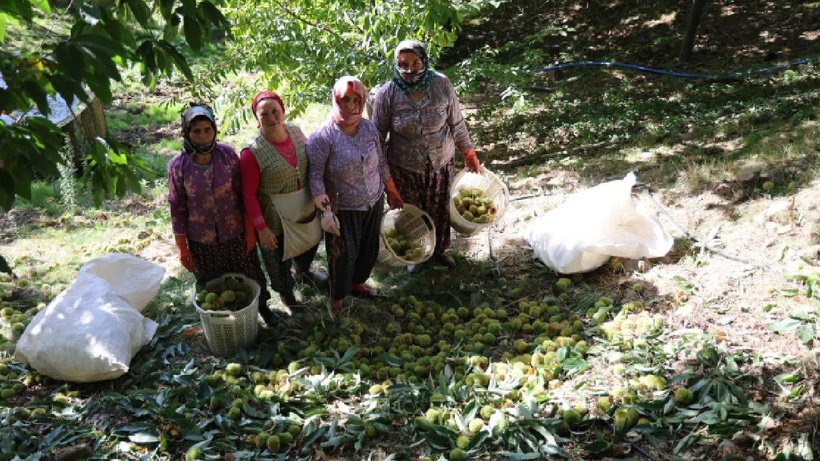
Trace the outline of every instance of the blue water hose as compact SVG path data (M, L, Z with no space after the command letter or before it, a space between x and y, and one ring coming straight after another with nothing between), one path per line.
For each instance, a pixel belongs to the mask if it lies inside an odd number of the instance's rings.
M594 67L619 68L659 75L666 75L679 78L694 79L722 80L731 79L741 79L757 75L781 71L808 64L814 60L818 60L820 56L817 56L809 58L801 59L786 64L750 70L743 72L735 72L719 74L692 73L686 72L672 71L654 67L610 61L586 61L558 64L551 66L543 67L532 69L533 72L548 72L571 68L582 67Z

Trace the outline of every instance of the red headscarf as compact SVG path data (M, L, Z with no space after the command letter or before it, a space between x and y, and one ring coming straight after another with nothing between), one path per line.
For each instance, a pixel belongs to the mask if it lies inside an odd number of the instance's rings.
M285 109L282 100L278 94L272 91L267 90L263 90L258 93L254 98L251 106L254 117L258 120L258 118L256 115L256 110L258 105L262 100L269 99L273 99L277 101L280 105L284 115ZM258 122L257 127L260 126Z
M332 105L331 120L338 125L349 126L356 126L361 119L365 100L365 87L358 78L350 76L343 76L335 83L332 93ZM360 98L360 104L356 113L348 112L346 108L341 106L341 99L347 94L357 94Z

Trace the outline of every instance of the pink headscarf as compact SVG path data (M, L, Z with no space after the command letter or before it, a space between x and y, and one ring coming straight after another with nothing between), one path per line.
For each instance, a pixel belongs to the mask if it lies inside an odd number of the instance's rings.
M362 116L365 99L365 88L362 82L358 78L350 76L343 76L335 83L332 93L332 105L331 120L338 125L349 126L356 126L360 121ZM347 94L357 94L360 98L361 103L358 109L357 113L351 113L341 106L341 99Z

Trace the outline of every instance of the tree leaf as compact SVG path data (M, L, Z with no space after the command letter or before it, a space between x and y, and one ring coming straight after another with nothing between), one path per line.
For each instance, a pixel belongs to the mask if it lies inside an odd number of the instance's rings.
M125 51L121 44L105 36L95 33L85 33L73 38L72 41L78 45L85 47L107 56L113 56L122 55Z
M218 8L214 4L207 0L205 0L199 3L199 8L205 18L209 20L212 24L220 27L227 28L231 26L229 22Z
M157 42L158 47L161 47L173 61L177 68L181 71L188 81L193 81L193 74L189 65L185 58L172 44L165 40L161 40Z
M25 162L19 162L13 166L11 173L14 178L15 189L14 191L17 195L30 198L30 185L32 182L34 171L38 168L32 168L32 163L25 164Z
M103 10L102 20L103 28L111 38L115 42L129 48L134 46L134 38L129 29L118 19L112 16L109 10Z
M89 80L88 84L91 89L94 93L102 102L107 104L111 102L113 98L111 90L110 81L108 77L99 76L101 78Z
M527 453L519 452L499 451L498 455L506 459L515 460L526 460L539 459L543 456L537 452Z
M154 433L148 432L137 432L129 435L128 438L131 442L142 445L147 444L151 444L158 443L160 440L158 436Z
M473 450L480 446L491 434L490 434L489 430L482 430L477 433L471 438L469 443L466 450Z
M70 42L62 42L55 49L55 55L59 65L66 73L69 77L75 80L81 80L84 76L84 60L82 52ZM67 102L71 102L66 98Z
M800 340L805 344L806 344L816 339L820 333L818 330L818 325L816 322L815 325L805 324L800 326L797 331L797 335Z
M566 370L569 375L580 372L588 368L589 366L586 361L580 358L574 357L565 360L561 363L562 367Z
M185 16L196 16L196 0L182 0L181 14Z
M776 323L770 326L772 330L778 333L785 333L793 331L797 329L801 326L803 322L801 320L790 318L784 320Z
M162 16L167 20L171 16L173 12L173 8L176 0L158 0L157 3L159 5Z
M149 26L150 16L150 10L146 4L141 0L126 0L129 8L132 12L140 25L147 28Z
M13 274L12 270L5 258L1 255L0 256L0 272L11 274Z
M33 11L29 0L6 0L0 4L0 12L8 13L13 17L20 17L30 24L33 20Z
M200 24L194 15L186 15L183 22L183 29L186 41L191 48L197 52L202 48L204 32Z
M48 0L29 0L30 3L36 8L44 12L45 13L51 13L51 9Z
M154 44L152 40L143 40L137 48L136 52L141 58L142 63L146 66L147 70L152 73L156 71L157 67L156 60L153 48Z
M584 449L595 455L599 455L605 453L610 449L610 443L603 439L599 439L595 441L584 446Z
M324 426L318 428L306 435L303 444L304 447L309 447L326 433L328 428Z
M5 41L6 31L6 23L8 16L6 13L0 13L0 44L4 42Z

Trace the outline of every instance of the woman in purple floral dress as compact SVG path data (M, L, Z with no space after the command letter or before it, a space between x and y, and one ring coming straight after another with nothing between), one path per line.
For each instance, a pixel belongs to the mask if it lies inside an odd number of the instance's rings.
M182 115L183 150L170 161L167 168L169 192L168 197L172 226L181 264L195 275L198 284L202 285L229 272L241 273L257 281L260 286L259 311L266 323L271 326L276 318L267 306L268 298L267 283L255 251L256 237L252 229L248 231L243 215L239 163L239 159L234 149L227 145L216 142L217 126L211 109L203 105L192 105Z

